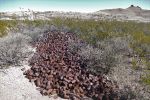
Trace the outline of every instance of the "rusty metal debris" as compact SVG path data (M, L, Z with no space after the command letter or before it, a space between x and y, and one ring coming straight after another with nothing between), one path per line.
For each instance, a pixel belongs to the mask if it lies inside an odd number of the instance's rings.
M85 69L87 68L82 68L80 62L81 62L80 55L77 54L79 53L73 53L69 51L68 46L68 39L71 39L75 41L77 40L77 37L71 33L66 33L55 31L51 32L48 32L44 34L39 39L36 43L35 45L37 49L37 51L34 55L30 60L29 62L32 68L24 72L25 76L29 79L30 82L34 82L37 87L39 87L39 91L44 95L49 95L56 94L61 97L67 99L76 100L81 99L86 97L91 98L94 100L117 100L118 98L114 89L118 87L109 80L108 80L104 77L105 76L92 74Z

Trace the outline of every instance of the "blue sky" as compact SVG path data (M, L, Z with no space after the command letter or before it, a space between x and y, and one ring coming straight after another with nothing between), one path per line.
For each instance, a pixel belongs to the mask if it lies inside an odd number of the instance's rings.
M0 12L11 11L17 11L21 10L18 8L24 8L24 10L31 9L35 11L69 11L86 12L92 12L97 11L103 9L120 8L126 8L130 6L132 4L136 6L139 6L143 8L144 9L149 9L150 11L150 0L0 0Z

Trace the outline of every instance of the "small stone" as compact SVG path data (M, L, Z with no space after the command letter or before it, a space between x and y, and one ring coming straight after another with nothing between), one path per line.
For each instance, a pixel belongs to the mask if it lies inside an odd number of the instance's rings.
M24 68L20 69L23 71L26 69Z

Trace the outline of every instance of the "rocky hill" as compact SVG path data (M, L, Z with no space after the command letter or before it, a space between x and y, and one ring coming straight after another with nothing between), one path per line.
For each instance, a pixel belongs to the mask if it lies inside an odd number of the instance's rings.
M100 11L105 12L113 15L114 16L123 16L121 17L125 16L128 18L126 19L130 19L128 20L133 19L134 19L134 18L138 20L143 19L148 19L149 21L150 17L150 10L146 10L141 8L142 7L132 5L131 6L125 9L120 8L114 9L110 9L102 10Z

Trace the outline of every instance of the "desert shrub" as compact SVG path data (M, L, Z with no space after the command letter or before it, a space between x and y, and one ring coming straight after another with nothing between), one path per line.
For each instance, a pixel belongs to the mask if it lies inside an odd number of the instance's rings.
M24 58L28 56L29 52L28 49L28 45L27 45L30 40L30 38L24 35L18 33L12 34L14 33L10 34L7 36L3 38L0 38L0 68L5 68L11 65L16 65L20 64L21 61L25 59Z
M132 100L137 98L136 94L129 86L125 86L124 90L121 90L120 93L120 100ZM140 98L141 98L141 97L140 96Z
M15 26L16 26L17 22L16 20L0 20L0 37L6 36L8 32L14 30Z
M128 37L115 37L106 39L102 41L98 41L96 45L97 45L98 48L106 47L110 47L108 48L111 49L112 52L116 55L117 54L118 55L122 54L123 55L128 55L132 53L132 50L129 45L130 41L131 41L130 36L126 36Z
M41 34L42 34L46 31L51 29L51 26L50 28L51 25L47 25L49 24L45 23L45 21L35 20L36 21L25 20L20 22L19 20L17 26L15 27L19 30L16 31L24 35L26 35L31 38L32 41L30 42L35 42Z
M150 71L148 70L146 75L142 76L141 81L146 84L149 85L150 85L150 73L149 75Z
M112 53L111 54L111 50L106 47L105 46L104 50L102 49L94 48L91 46L87 45L86 47L82 47L79 53L81 56L83 60L83 64L87 66L86 67L90 70L89 71L99 74L104 73L108 73L111 67L113 67L115 63L114 64L115 60L115 59Z
M131 62L132 66L133 69L137 70L139 67L137 63L137 60L133 59Z
M145 60L145 64L146 64L148 70L150 70L150 61L149 60Z
M12 14L12 17L10 17L14 20L16 20L17 19L17 15L16 14Z
M81 65L88 68L91 72L99 74L103 73L107 74L113 66L114 67L118 62L117 63L118 55L122 55L127 54L127 55L131 53L132 53L132 51L129 46L128 44L129 42L127 37L121 38L123 37L118 37L116 38L108 39L101 41L96 41L96 46L93 46L84 41L79 41L69 40L69 47L71 52L79 52L79 54L82 58L82 60Z
M0 20L0 37L1 37L6 34L7 26L8 24L5 22Z
M42 28L40 27L35 27L31 29L30 27L24 27L24 29L23 29L21 34L26 35L31 38L32 41L30 42L35 42L38 38L40 35L44 33L44 31L48 30L48 28L46 26Z
M84 48L81 48L81 50L80 55L84 57L83 58L87 64L88 68L93 71L97 73L108 73L110 69L116 65L117 63L117 56L123 54L128 54L130 53L130 49L128 45L128 42L123 38L117 37L119 38L107 39L103 41L99 41L97 44L97 48L94 48L90 46L89 45Z

